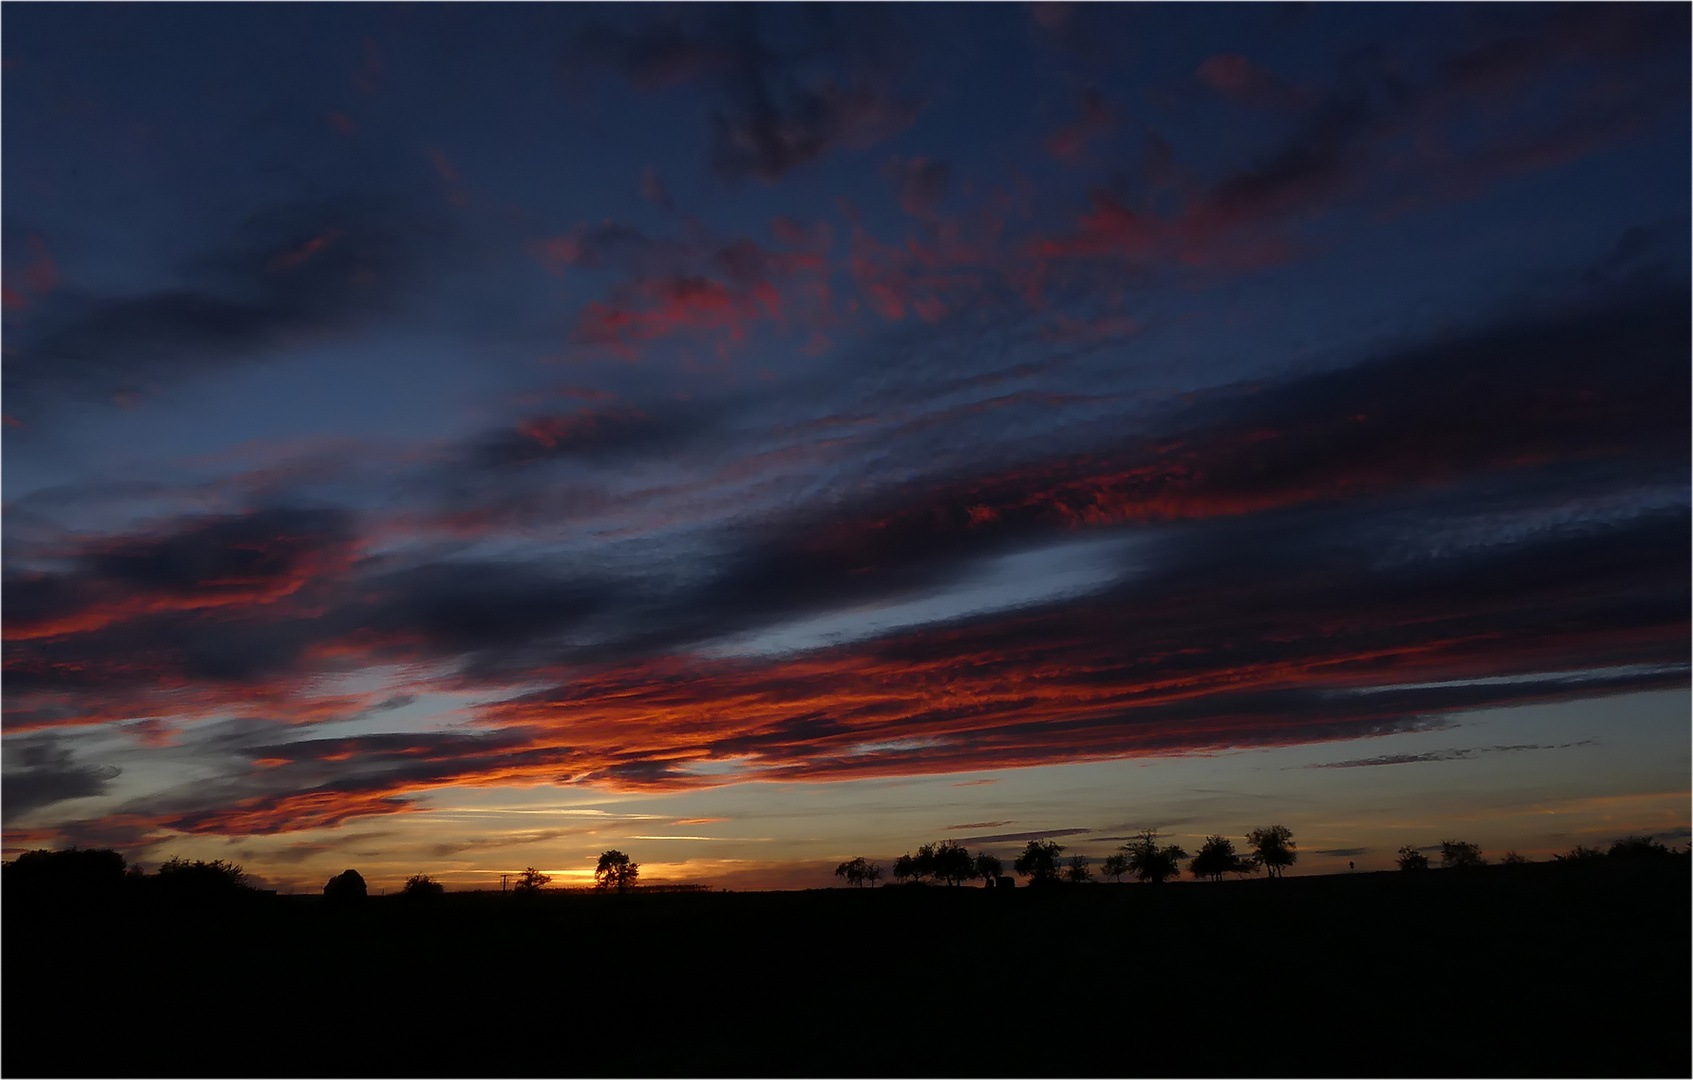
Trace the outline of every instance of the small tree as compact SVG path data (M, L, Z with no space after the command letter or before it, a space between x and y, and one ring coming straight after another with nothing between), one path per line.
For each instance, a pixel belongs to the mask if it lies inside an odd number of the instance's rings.
M869 883L871 888L875 888L875 883L881 879L883 875L883 868L878 864L872 862L867 864L864 870L864 880Z
M511 890L515 895L532 896L537 895L551 880L550 876L542 873L532 866L526 868L518 877Z
M1282 877L1285 869L1296 862L1297 854L1292 832L1287 827L1278 824L1252 830L1245 838L1254 851L1257 860L1272 878Z
M1065 870L1064 876L1066 881L1075 884L1085 883L1092 880L1092 872L1088 869L1089 859L1084 855L1078 854L1071 857Z
M1426 855L1413 845L1405 845L1398 850L1397 861L1398 868L1403 871L1426 870L1429 866L1429 861Z
M1102 864L1102 872L1107 876L1120 883L1121 876L1129 871L1128 859L1124 854L1118 853L1107 857Z
M600 856L595 871L596 886L602 890L611 889L623 893L636 884L639 872L639 864L632 862L627 855L615 849L603 852Z
M1506 852L1500 859L1501 865L1510 865L1512 866L1528 864L1529 860L1524 856L1514 850Z
M444 885L425 874L420 873L408 878L402 888L400 895L422 899L430 899L442 896L445 892Z
M1003 874L1003 865L1000 859L986 852L979 852L974 857L973 865L976 877L985 881L986 887L995 887L999 876Z
M1242 859L1236 854L1232 841L1222 836L1212 835L1207 838L1199 853L1194 857L1189 866L1189 872L1195 877L1208 877L1215 881L1220 881L1224 874L1242 872Z
M1473 869L1486 865L1486 860L1482 857L1480 848L1476 844L1451 840L1440 841L1442 867L1450 869Z
M1132 872L1139 881L1159 883L1180 874L1180 860L1186 858L1186 851L1177 845L1159 846L1157 829L1143 830L1136 839L1123 845L1120 852L1126 857L1128 872Z
M1030 878L1031 885L1055 882L1059 877L1059 856L1063 848L1055 842L1030 840L1021 855L1014 861L1013 868L1018 875Z
M863 858L857 857L837 866L834 872L835 876L842 878L852 885L862 888L867 879L868 862Z

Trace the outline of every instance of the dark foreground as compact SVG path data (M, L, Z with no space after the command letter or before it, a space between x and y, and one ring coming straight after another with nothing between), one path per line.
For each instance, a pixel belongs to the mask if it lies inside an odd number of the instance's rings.
M787 893L510 896L453 894L434 902L385 897L340 910L312 898L265 897L235 906L133 901L92 911L6 898L2 1069L9 1078L34 1075L852 1075L1383 1075L1688 1076L1690 1071L1690 888L1686 859L1661 864L1582 872L1555 865L1162 886L1091 886L1003 891L940 887Z

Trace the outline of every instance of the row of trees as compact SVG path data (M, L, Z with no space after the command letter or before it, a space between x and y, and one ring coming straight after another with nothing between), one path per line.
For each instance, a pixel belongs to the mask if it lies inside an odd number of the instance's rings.
M1677 855L1676 851L1649 837L1630 836L1614 840L1608 850L1578 846L1567 853L1552 857L1557 863L1586 865L1602 861L1612 863L1660 859ZM1441 868L1467 870L1489 865L1477 844L1455 840L1442 840L1439 844ZM1397 851L1397 867L1404 872L1430 869L1431 861L1424 849L1407 844ZM1508 851L1499 859L1500 865L1524 865L1531 861L1515 851Z
M1211 835L1187 866L1195 877L1219 880L1226 874L1250 874L1262 869L1275 878L1298 859L1292 832L1280 824L1251 830L1246 836L1251 854L1237 854L1232 839ZM1000 859L983 851L973 855L955 841L920 846L915 855L907 853L894 862L893 878L900 883L944 882L952 887L978 878L991 887L999 883L1005 870ZM1101 871L1116 881L1129 874L1141 881L1160 882L1179 875L1182 861L1189 856L1179 845L1161 843L1158 831L1152 828L1141 833L1103 861ZM1063 846L1051 840L1031 840L1013 864L1014 873L1029 879L1031 885L1061 882L1080 883L1094 880L1088 856L1078 854L1062 861ZM834 875L857 887L873 886L883 875L883 867L860 856L838 865Z

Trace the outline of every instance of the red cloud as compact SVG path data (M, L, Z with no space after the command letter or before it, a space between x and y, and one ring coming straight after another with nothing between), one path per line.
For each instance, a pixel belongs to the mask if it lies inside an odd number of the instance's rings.
M1113 117L1102 96L1097 90L1090 88L1081 95L1080 115L1074 122L1061 128L1046 141L1046 149L1055 159L1076 164L1083 158L1088 143L1108 134L1114 125Z
M1198 77L1216 91L1237 102L1251 106L1280 109L1297 109L1309 104L1310 94L1287 85L1271 73L1238 54L1220 54L1207 59L1197 70Z

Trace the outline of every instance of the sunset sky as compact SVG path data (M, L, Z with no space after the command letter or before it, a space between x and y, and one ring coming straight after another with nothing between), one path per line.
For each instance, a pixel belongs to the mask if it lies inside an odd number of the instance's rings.
M579 884L606 847L629 852L647 880L737 888L831 886L834 865L949 838L1008 857L1037 836L1099 859L1148 826L1187 846L1278 821L1295 831L1302 873L1390 868L1396 848L1455 838L1539 857L1635 832L1686 844L1689 826L1689 9L1685 4L1507 5L15 5L3 18L5 849L111 845L149 869L171 856L236 860L268 888L311 891L348 866L382 889L424 871L459 889L532 865Z

